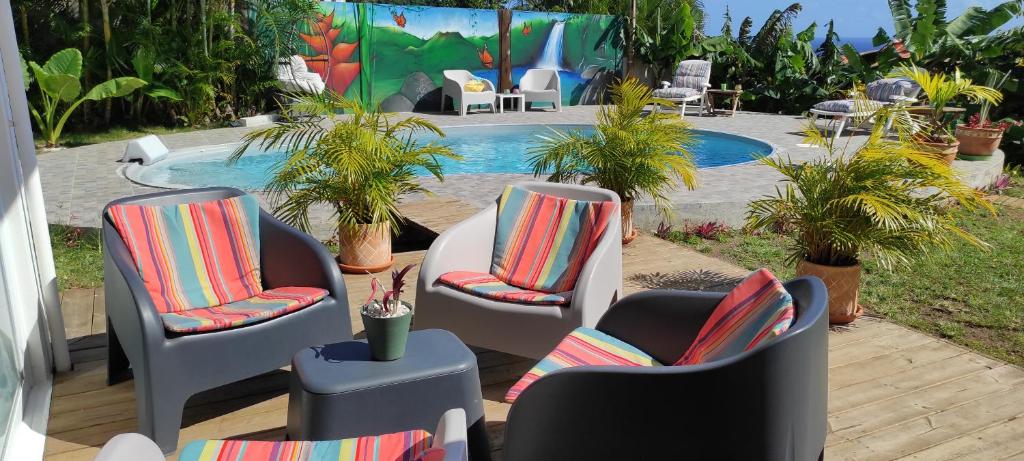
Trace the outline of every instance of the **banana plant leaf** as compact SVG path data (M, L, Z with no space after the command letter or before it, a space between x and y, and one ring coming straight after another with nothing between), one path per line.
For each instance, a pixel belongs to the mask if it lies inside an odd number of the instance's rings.
M147 85L144 80L134 77L119 77L96 85L85 94L81 99L97 101L108 98L121 97L126 95L137 89Z

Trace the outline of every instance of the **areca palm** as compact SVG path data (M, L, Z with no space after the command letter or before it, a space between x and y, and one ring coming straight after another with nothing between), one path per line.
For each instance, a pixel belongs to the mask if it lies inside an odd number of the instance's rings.
M296 102L283 109L283 121L274 126L249 133L229 159L236 162L253 144L262 149L284 150L288 155L277 166L267 187L276 203L274 212L285 221L308 232L310 227L309 214L313 205L324 204L334 209L340 230L353 230L360 225L377 224L396 230L401 218L397 205L401 194L424 191L416 176L424 171L442 181L444 177L439 158L460 159L449 147L434 142L420 143L413 138L415 133L428 133L443 136L441 129L423 118L414 116L395 121L388 115L331 92L320 95L294 96ZM326 114L326 122L319 117L304 114Z
M645 115L645 107L659 105L671 107L673 103L653 96L651 90L633 77L616 83L610 90L612 105L599 108L594 132L590 135L578 130L566 132L554 131L548 135L541 135L537 144L530 149L530 162L537 176L550 172L549 181L593 184L617 193L624 203L624 237L630 237L632 225L628 220L633 200L646 196L651 198L662 211L668 211L667 193L677 187L678 181L691 190L696 187L696 166L689 148L693 141L691 128L677 116L658 112Z

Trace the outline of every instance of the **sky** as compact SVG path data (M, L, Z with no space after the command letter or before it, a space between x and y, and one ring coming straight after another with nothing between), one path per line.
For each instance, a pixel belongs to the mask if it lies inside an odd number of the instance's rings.
M815 21L820 26L835 18L835 31L844 39L860 37L873 37L880 26L892 33L892 20L886 0L797 0L803 6L803 10L797 17L793 24L797 30L802 30ZM703 0L707 19L706 32L710 35L717 35L722 27L724 14L727 5L733 18L733 31L737 30L744 17L751 16L754 22L754 33L758 30L768 16L776 9L782 9L794 2L791 0ZM947 18L951 19L962 13L968 6L977 5L988 9L1003 2L1003 0L947 0ZM1022 18L1016 18L1012 24L1017 25L1024 25ZM824 34L824 29L819 29L818 36Z

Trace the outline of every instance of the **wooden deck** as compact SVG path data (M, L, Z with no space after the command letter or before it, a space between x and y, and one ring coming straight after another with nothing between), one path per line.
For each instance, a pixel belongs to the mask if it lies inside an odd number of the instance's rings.
M932 337L878 319L864 318L851 327L829 333L829 430L826 459L875 460L904 459L941 460L976 460L1024 459L1024 371ZM105 316L102 290L70 290L63 293L62 306L75 370L56 376L46 446L47 460L92 460L101 445L115 434L136 430L132 382L105 386ZM199 438L279 439L285 434L288 373L286 369L197 395L186 406L180 443ZM747 271L650 236L641 236L624 250L623 267L626 293L655 288L724 290ZM492 351L477 351L489 430L496 460L500 460L504 423L510 405L500 401L508 387L532 365L533 361ZM430 229L442 230L476 211L460 203L442 199L431 199L402 207L409 218ZM368 276L346 276L354 331L363 330L355 308L368 296ZM397 266L422 260L423 250L396 254Z

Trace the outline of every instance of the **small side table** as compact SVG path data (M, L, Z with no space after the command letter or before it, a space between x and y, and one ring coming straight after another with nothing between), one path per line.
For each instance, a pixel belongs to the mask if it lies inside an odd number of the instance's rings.
M715 114L715 108L714 106L716 97L726 98L727 97L731 98L732 106L730 117L735 115L738 108L740 96L743 94L743 90L731 90L709 89L705 92L708 99L707 104L710 114Z
M503 113L504 102L507 100L512 100L518 107L518 112L525 112L525 95L521 93L519 94L515 94L511 93L507 94L503 93L498 93L496 96L498 109L499 113Z
M422 330L410 332L405 357L394 361L380 362L371 360L369 346L365 341L351 341L303 349L293 357L288 408L287 434L290 440L332 440L420 429L432 431L444 412L453 408L463 408L467 416L469 451L471 461L488 461L490 456L476 356L453 334L444 330Z

